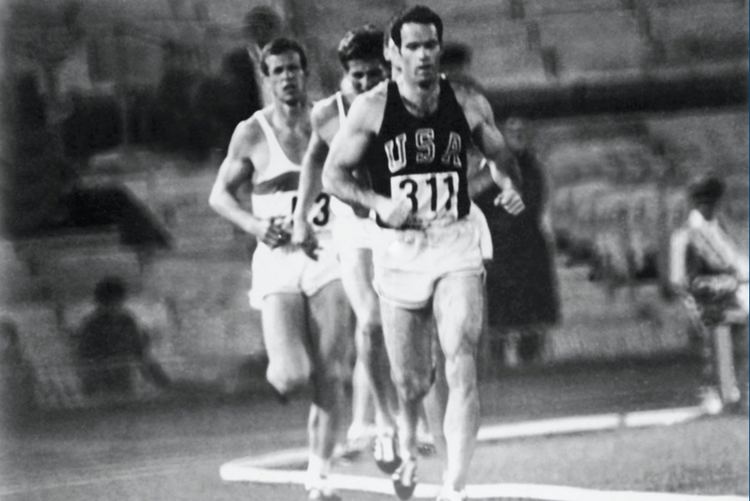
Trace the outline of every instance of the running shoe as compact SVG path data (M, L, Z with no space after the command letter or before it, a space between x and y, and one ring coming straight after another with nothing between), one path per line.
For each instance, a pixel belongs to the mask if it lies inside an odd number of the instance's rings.
M308 501L341 501L341 497L337 494L329 484L327 476L313 476L308 478L305 485L308 497Z
M395 492L399 499L404 500L411 498L416 487L417 482L416 469L416 461L412 458L411 458L404 461L391 476Z
M395 472L397 468L401 465L401 459L397 451L398 446L395 434L391 433L385 433L377 436L374 441L373 446L373 456L377 466L383 472L387 474L391 474Z
M327 491L323 489L319 488L312 488L308 490L308 501L342 501L342 499L339 495L332 491Z

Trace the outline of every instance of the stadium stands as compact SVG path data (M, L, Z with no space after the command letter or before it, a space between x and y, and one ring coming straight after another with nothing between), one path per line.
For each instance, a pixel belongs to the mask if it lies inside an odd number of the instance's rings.
M747 246L747 109L619 116L576 117L588 102L611 103L611 86L658 74L669 89L669 76L704 75L716 67L730 75L747 73L747 3L727 0L474 0L467 2L436 0L429 4L446 18L446 39L466 43L473 49L472 74L499 99L514 101L513 91L557 88L566 101L562 107L540 91L537 106L573 116L569 121L548 116L537 122L540 150L553 178L553 225L559 244L571 263L585 261L592 267L582 276L598 273L615 284L632 284L660 251L659 236L683 219L685 207L683 184L693 173L708 169L718 170L730 178L726 209L742 245ZM174 248L144 261L136 251L121 246L114 228L16 242L12 253L3 253L4 278L14 286L3 289L2 304L27 305L43 319L41 330L58 328L49 313L61 305L66 316L74 313L103 273L122 275L140 299L154 296L169 307L171 321L163 356L172 357L184 376L211 377L192 372L186 360L229 354L261 352L259 317L247 309L247 239L210 211L206 201L219 160L201 163L154 153L139 152L121 157L102 155L91 160L87 174L93 183L119 182L148 207L174 238ZM204 12L182 3L104 1L85 6L84 13L92 22L97 61L124 61L135 83L157 82L163 41L186 40L205 49L211 66L221 61L210 53L243 44L242 19L253 5L272 5L310 49L314 80L313 94L321 96L338 84L339 70L334 48L344 30L368 21L382 26L398 7L416 2L394 1L376 4L362 0L346 3L330 0L283 3L295 9L286 13L277 3L232 1L203 3ZM595 320L576 314L566 319L567 334L554 337L553 358L591 357L595 345L608 355L674 348L685 340L668 327L660 334L632 320L632 308L652 299L653 283L638 290L628 309L618 312L622 333L574 335ZM127 28L117 44L107 23L120 16ZM597 283L563 292L597 294ZM103 72L99 83L111 83L113 72ZM612 310L600 293L596 307ZM578 281L581 268L563 270ZM575 86L592 81L601 84L594 89ZM120 43L127 47L123 54L116 53ZM21 314L22 323L34 315ZM45 365L40 357L32 363Z

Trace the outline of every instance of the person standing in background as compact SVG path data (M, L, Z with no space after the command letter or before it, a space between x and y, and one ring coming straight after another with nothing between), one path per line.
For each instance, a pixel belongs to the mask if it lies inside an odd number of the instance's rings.
M546 212L549 189L545 169L531 146L531 135L527 122L520 118L509 118L504 122L503 133L508 147L516 158L521 178L517 180L526 208L520 215L512 216L492 203L495 191L488 192L478 197L477 203L487 216L493 243L494 257L487 267L487 293L489 330L486 335L489 346L483 353L504 358L506 365L512 366L537 360L542 356L548 329L559 320L560 312L557 277L554 266L553 252Z
M669 280L671 289L671 295L682 299L689 314L700 327L700 353L703 364L703 383L700 396L703 404L710 412L719 412L723 405L740 406L746 411L748 384L747 319L749 306L748 285L748 257L741 253L719 216L719 205L725 190L724 182L716 176L707 175L694 180L687 188L691 208L686 221L672 233L670 240ZM718 352L716 327L731 323L729 342L731 356L722 358ZM717 390L721 373L729 373L729 389L721 396ZM736 319L728 322L730 316Z

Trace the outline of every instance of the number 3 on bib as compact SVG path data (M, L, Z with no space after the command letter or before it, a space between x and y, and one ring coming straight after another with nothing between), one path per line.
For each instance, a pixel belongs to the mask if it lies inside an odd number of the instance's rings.
M407 199L411 204L411 211L414 222L421 224L430 223L437 220L457 220L457 191L459 179L457 172L438 172L440 173L408 174L391 177L391 196L395 199Z
M316 226L321 227L326 226L330 219L330 196L326 193L319 193L315 200L315 204L311 210L309 221ZM293 214L295 210L298 198L295 194L291 199L291 214Z

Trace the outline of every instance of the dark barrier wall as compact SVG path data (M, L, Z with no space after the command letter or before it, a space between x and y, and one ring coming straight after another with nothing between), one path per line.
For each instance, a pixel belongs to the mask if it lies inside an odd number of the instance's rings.
M544 118L607 113L672 111L711 107L735 106L747 103L748 67L713 69L684 68L671 70L661 70L632 77L618 75L616 79L611 77L588 77L569 82L538 85L526 85L522 87L490 89L488 95L498 117L518 115L534 118Z

